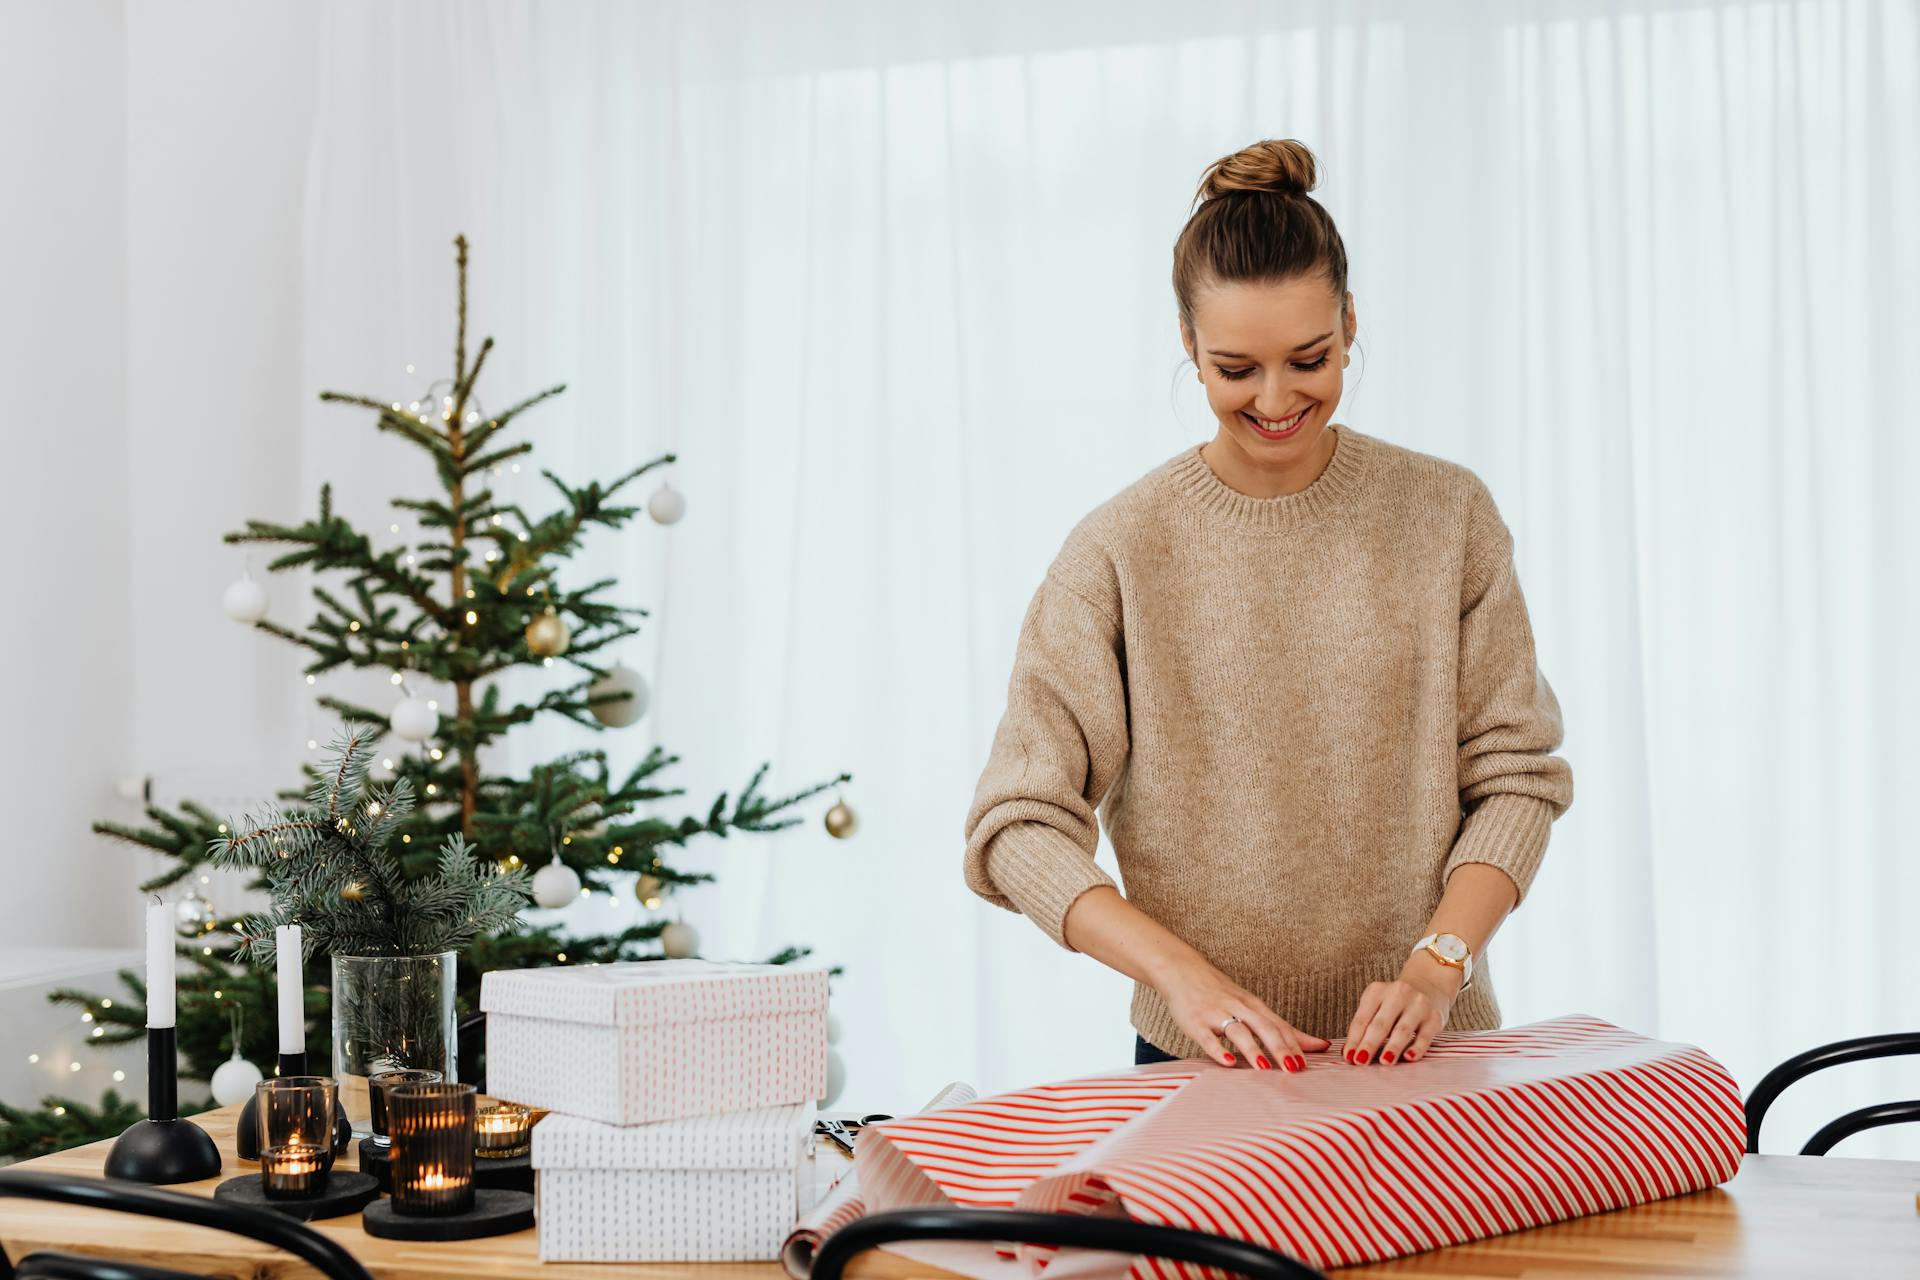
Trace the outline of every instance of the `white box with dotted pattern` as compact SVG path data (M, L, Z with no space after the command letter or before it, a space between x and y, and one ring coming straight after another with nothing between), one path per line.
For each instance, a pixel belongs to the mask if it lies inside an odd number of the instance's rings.
M674 959L484 973L480 1004L486 1015L486 1078L490 1095L608 1124L623 1125L815 1101L827 1092L827 971L821 967Z
M531 1160L536 1172L538 1256L544 1262L666 1262L777 1261L784 1241L807 1204L816 1107L810 1102L618 1127L559 1113L546 1116L533 1129Z

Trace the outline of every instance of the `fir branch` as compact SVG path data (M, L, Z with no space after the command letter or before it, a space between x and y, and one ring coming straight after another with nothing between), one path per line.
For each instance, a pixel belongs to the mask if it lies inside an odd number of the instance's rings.
M63 1096L46 1096L36 1111L0 1104L0 1158L27 1159L114 1137L145 1116L141 1108L110 1088L93 1107Z

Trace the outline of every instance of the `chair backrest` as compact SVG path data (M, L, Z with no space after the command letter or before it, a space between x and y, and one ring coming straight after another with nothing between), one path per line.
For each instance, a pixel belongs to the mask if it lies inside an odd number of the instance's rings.
M1748 1153L1757 1153L1762 1122L1768 1109L1788 1086L1812 1073L1834 1066L1881 1057L1920 1054L1920 1031L1861 1037L1822 1045L1792 1057L1771 1070L1752 1091L1745 1103ZM1852 1111L1825 1126L1806 1143L1800 1155L1823 1155L1841 1139L1863 1130L1889 1124L1920 1121L1920 1100L1881 1104Z
M0 1170L0 1195L123 1212L221 1230L276 1247L308 1264L330 1280L373 1280L369 1272L344 1248L299 1221L277 1213L119 1179L96 1179L18 1169ZM0 1280L12 1280L15 1268L0 1251Z
M990 1209L923 1208L879 1212L856 1219L822 1240L809 1272L809 1280L840 1280L847 1263L861 1252L888 1243L913 1240L1019 1241L1131 1253L1210 1266L1258 1280L1327 1280L1321 1272L1273 1250L1232 1238L1112 1217Z

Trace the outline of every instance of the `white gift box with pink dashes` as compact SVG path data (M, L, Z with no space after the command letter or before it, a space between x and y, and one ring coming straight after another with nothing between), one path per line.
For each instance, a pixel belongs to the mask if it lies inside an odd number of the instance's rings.
M774 1262L795 1222L811 1183L815 1103L809 1102L625 1126L608 1125L567 1115L548 1115L533 1130L531 1162L537 1173L537 1241L541 1261L716 1262Z
M486 1078L490 1095L608 1124L623 1125L816 1101L827 1091L827 971L823 968L679 959L485 973L479 1002L486 1015Z

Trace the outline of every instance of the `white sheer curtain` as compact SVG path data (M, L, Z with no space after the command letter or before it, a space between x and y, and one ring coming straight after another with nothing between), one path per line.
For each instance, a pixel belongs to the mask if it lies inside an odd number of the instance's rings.
M1361 343L1340 420L1477 469L1512 525L1543 664L1563 703L1577 791L1528 904L1495 942L1510 1022L1583 1010L1713 1050L1750 1086L1766 1066L1811 1043L1915 1022L1911 919L1920 888L1901 784L1914 773L1915 504L1917 392L1900 367L1920 336L1915 11L1907 2L1271 5L1053 3L376 4L329 6L309 180L304 341L307 384L400 395L449 362L453 234L474 238L474 330L499 337L482 389L490 405L560 380L572 389L529 419L545 463L572 480L607 475L671 448L688 518L598 541L582 572L615 574L656 619L628 655L658 686L649 719L607 743L626 761L657 739L685 756L674 775L697 806L771 757L780 790L849 768L861 832L843 845L809 824L773 838L701 845L684 860L721 878L678 904L715 956L754 957L794 940L837 964L851 1106L906 1108L954 1077L995 1088L1131 1061L1124 980L967 894L959 879L960 823L1003 700L1018 617L1066 529L1093 505L1210 428L1175 335L1169 250L1204 166L1258 137L1297 136L1315 149L1350 256ZM417 479L401 453L314 405L306 465L317 476ZM1913 1092L1896 1068L1872 1068L1791 1094L1769 1129L1777 1151L1844 1107ZM581 927L613 924L639 907L602 901L573 909ZM532 758L586 737L553 729L513 748ZM1910 1139L1873 1136L1845 1153L1916 1149ZM501 483L530 500L543 484L530 470Z

